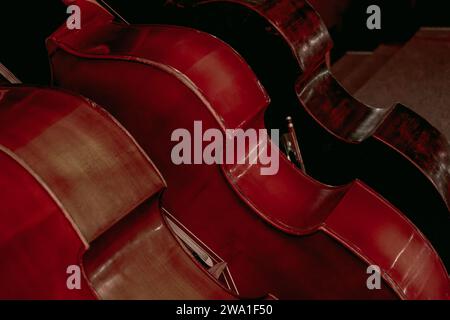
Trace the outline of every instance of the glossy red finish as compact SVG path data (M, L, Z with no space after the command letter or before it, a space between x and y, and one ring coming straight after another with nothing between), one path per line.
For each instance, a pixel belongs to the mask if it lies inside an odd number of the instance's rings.
M388 108L377 108L363 104L350 95L334 77L329 69L328 55L333 45L324 23L307 1L301 0L176 0L166 2L166 8L177 13L168 22L194 27L212 34L232 45L248 62L270 94L272 102L267 112L266 124L271 127L283 127L286 116L291 116L295 123L309 175L327 184L344 184L356 178L361 179L394 204L426 234L440 254L446 266L450 266L450 239L448 231L450 227L450 146L446 138L423 118L406 107L399 105ZM425 214L421 209L425 201L429 211Z
M114 23L104 12L84 1L78 1L84 10L99 11L99 17L89 21L81 31L68 31L64 25L49 38L48 45L55 84L78 92L104 105L129 130L160 169L169 185L161 203L193 233L227 262L240 294L255 297L271 293L280 298L322 298L385 299L398 297L406 299L448 298L449 286L447 273L435 251L421 233L397 210L359 181L341 187L326 186L312 179L297 169L281 154L279 172L274 177L261 176L258 165L239 166L173 165L169 154L175 143L170 142L171 133L178 128L192 129L194 121L201 120L204 128L259 128L264 126L262 119L269 100L261 85L241 57L222 42L206 34L190 29L166 26L128 26ZM367 264L378 264L383 270L383 290L369 291L366 286Z
M1 169L0 185L2 189L1 200L3 204L0 227L0 252L2 256L0 264L1 285L0 290L0 299L87 299L96 298L90 288L83 276L81 285L83 290L68 290L66 286L67 277L66 270L69 265L78 265L82 254L86 249L85 245L58 205L36 178L11 156L2 149L0 156Z
M282 39L292 53L298 64L296 91L300 101L313 118L338 138L351 143L359 143L372 136L393 148L418 167L429 178L441 195L447 206L450 207L450 149L445 138L425 120L411 110L401 106L394 106L388 109L369 106L359 102L346 92L333 76L326 65L327 56L333 45L325 25L317 13L306 0L280 0L276 1L264 0L255 1L243 0L177 0L166 2L169 8L174 5L195 11L211 12L213 16L220 10L236 11L236 15L244 12L256 14L266 22L271 33ZM431 135L439 146L432 146L416 138L425 135ZM390 132L402 122L404 134L398 136ZM209 21L212 25L210 30L216 33L224 27ZM446 153L435 159L429 159L433 156L437 157L439 153ZM225 40L234 41L221 33Z
M323 62L324 57L332 47L332 42L325 25L320 17L307 1L303 0L255 0L180 0L170 1L166 1L168 6L175 5L181 7L207 8L211 4L230 4L236 7L243 7L258 14L271 24L271 26L285 38L298 62L299 66L303 72L314 69Z
M166 184L157 170L128 133L106 112L84 98L63 92L42 88L10 86L0 88L0 180L2 209L0 213L0 299L208 299L212 298L231 299L235 298L195 262L194 258L188 255L167 226L159 206L159 197ZM70 290L66 285L69 275L66 271L71 264L81 268L80 290Z

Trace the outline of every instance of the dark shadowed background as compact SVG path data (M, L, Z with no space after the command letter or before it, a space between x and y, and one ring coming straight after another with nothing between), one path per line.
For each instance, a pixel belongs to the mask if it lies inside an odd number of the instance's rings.
M310 0L311 4L317 9L325 21L335 41L335 48L333 52L333 60L337 60L347 51L363 51L372 50L382 43L402 43L409 39L417 30L421 26L450 26L450 12L447 8L449 1L441 0ZM0 35L1 42L0 61L10 69L24 82L35 84L49 84L49 73L46 52L44 42L46 37L66 19L65 7L60 0L44 0L42 1L2 1L0 13ZM161 22L160 15L157 8L162 0L108 0L122 15L132 22ZM376 31L371 31L366 28L366 8L372 4L378 4L382 9L382 30Z

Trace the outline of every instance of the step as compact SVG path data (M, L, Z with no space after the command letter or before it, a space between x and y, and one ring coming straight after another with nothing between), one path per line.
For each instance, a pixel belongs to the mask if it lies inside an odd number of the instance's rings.
M413 38L390 59L356 94L357 98L368 104L379 107L389 107L399 102L409 107L426 119L450 139L450 28L421 28Z
M359 90L383 65L387 63L392 56L401 48L395 45L381 45L372 53L359 53L360 60L354 59L354 64L352 65L348 60L347 55L354 55L354 53L350 53L343 57L333 68L333 72L336 77L346 89L349 93L353 94Z
M348 52L332 66L332 72L336 79L343 85L347 88L351 86L351 82L352 74L356 73L359 67L366 61L368 60L373 53L371 52Z

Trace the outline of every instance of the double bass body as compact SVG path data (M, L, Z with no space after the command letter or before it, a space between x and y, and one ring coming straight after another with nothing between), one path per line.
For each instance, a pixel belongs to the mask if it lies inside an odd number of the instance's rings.
M448 231L450 227L450 147L447 139L427 121L406 107L400 104L387 108L379 108L366 105L353 97L334 77L329 68L328 56L332 46L332 41L325 26L317 12L304 0L257 1L239 0L179 0L166 2L165 6L160 5L165 22L192 27L212 34L227 42L242 55L255 72L271 98L271 102L265 114L265 122L268 128L284 128L286 116L290 116L294 120L308 174L323 183L333 185L344 185L355 179L361 179L402 211L427 237L438 251L446 266L450 268L450 256Z
M175 237L167 220L167 212L160 207L160 196L166 185L158 171L129 134L105 111L85 98L53 89L24 86L1 86L0 94L0 178L2 210L0 214L0 252L2 256L0 263L0 299L235 299L234 295L221 286L215 278L201 267ZM79 270L76 290L68 285L69 277L66 270Z
M129 26L112 22L113 17L94 5L81 1L84 10L88 10L92 19L81 31L71 32L63 26L49 38L48 45L55 84L80 93L104 105L131 133L160 169L169 186L162 198L162 205L169 211L189 230L226 261L239 293L247 297L260 297L270 292L279 298L415 298L448 297L448 275L439 257L420 231L397 210L363 183L357 181L338 187L324 185L312 179L296 168L281 154L279 174L266 177L260 175L259 166L238 165L206 166L174 165L169 155L174 145L170 140L173 131L180 128L190 129L195 121L201 121L205 129L265 128L264 117L270 99L253 73L240 56L224 43L208 35L191 29L169 26ZM369 291L366 286L368 264L377 264L383 269L383 290ZM420 251L421 264L414 263ZM411 279L410 274L421 275Z

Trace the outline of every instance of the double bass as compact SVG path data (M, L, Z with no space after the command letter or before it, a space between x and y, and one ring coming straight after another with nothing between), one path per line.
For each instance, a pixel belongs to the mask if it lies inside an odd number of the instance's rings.
M204 129L215 129L221 131L253 128L265 129L264 116L271 99L250 68L236 51L220 40L197 30L182 27L162 25L131 25L115 22L111 14L92 1L69 1L80 6L85 17L83 29L71 31L63 24L47 41L54 85L75 91L105 106L130 132L159 168L168 186L161 199L162 204L185 228L226 262L238 292L247 297L259 297L269 293L280 299L293 298L414 299L447 298L449 290L448 274L439 256L421 232L399 211L362 182L357 180L342 186L329 186L311 178L280 153L278 173L271 176L261 175L262 164L243 163L208 165L174 164L170 156L175 143L170 139L174 131L182 127L193 135L193 123L201 121ZM379 265L383 281L382 290L368 290L366 283L368 265ZM258 145L259 152L279 150L268 138L267 143ZM248 158L251 151L247 150L243 158Z
M252 1L246 0L172 0L160 1L153 6L164 14L156 21L196 28L214 35L225 41L241 54L254 71L271 98L271 103L265 114L265 123L268 128L286 129L286 118L290 117L295 124L296 134L302 153L302 163L308 174L325 184L344 185L355 179L360 179L401 210L430 240L444 261L446 268L450 268L450 212L450 148L447 138L422 117L401 104L386 108L371 107L357 100L335 79L329 68L329 54L333 44L325 25L313 7L305 0ZM155 15L149 15L148 21L153 22Z
M160 206L160 197L165 188L165 181L151 161L125 129L103 109L85 98L60 90L22 85L0 86L0 180L2 209L0 213L0 299L237 299L236 295L221 284L216 276L201 266L175 233L176 221L170 218L170 213ZM73 271L78 270L79 280L70 280Z

